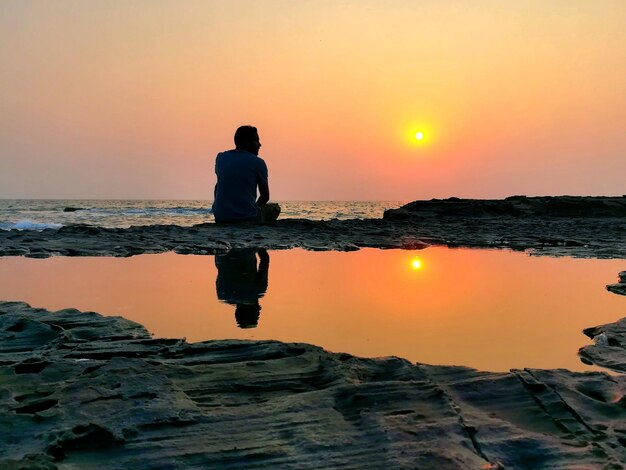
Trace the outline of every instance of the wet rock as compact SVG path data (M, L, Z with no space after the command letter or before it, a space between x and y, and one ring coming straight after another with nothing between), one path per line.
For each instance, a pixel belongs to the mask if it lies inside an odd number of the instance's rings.
M586 363L598 365L619 372L626 373L626 317L616 322L591 328L585 329L583 333L593 340L595 344L583 347L579 350L579 354Z
M559 196L555 197L540 197L513 196L500 200L485 200L450 198L446 199L434 199L427 201L414 201L400 208L386 210L383 219L408 219L424 217L501 217L505 216L516 217L545 217L586 218L626 217L626 197Z
M68 207L64 207L63 212L75 212L80 210L84 210L83 208L67 206Z
M0 468L295 468L325 467L339 468L618 468L626 458L623 429L626 412L622 397L626 382L623 375L525 369L502 373L480 372L469 368L415 365L398 358L362 359L346 354L333 354L311 345L261 341L211 341L189 344L182 340L153 339L141 325L122 319L69 309L56 312L34 309L21 302L0 302L0 400ZM595 333L617 337L610 324ZM604 352L598 349L592 357L601 361Z
M48 257L57 254L71 256L131 256L139 254L172 251L183 254L211 254L231 248L258 247L269 249L287 249L297 247L314 250L342 250L363 247L418 249L432 244L456 247L481 247L529 250L535 255L611 258L626 258L626 216L624 210L626 198L592 197L528 198L523 195L502 200L465 200L453 198L443 200L417 201L397 209L386 211L383 219L313 221L302 219L288 219L265 225L245 224L223 225L207 223L189 227L158 225L114 229L82 225L73 225L37 233L30 231L0 231L0 251L6 256Z
M615 284L607 285L606 288L611 292L622 295L626 295L626 271L621 271L618 275L619 282Z

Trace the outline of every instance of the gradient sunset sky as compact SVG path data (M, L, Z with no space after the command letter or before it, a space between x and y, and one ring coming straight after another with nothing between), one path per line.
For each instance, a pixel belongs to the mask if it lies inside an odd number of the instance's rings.
M0 5L0 198L117 198L211 199L214 182L214 154L233 147L232 134L239 124L257 125L263 146L260 155L268 162L272 200L410 200L452 196L486 198L514 195L620 195L626 193L626 0L488 0L467 2L447 0L375 0L65 1L1 0ZM420 143L413 137L418 130L426 136Z

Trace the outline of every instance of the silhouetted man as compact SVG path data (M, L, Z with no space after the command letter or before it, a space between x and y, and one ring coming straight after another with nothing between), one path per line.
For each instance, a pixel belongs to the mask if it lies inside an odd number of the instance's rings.
M218 299L226 303L236 306L235 315L236 322L240 328L253 328L257 326L261 308L258 301L266 293L268 286L269 255L265 249L248 248L233 249L225 254L215 256L215 263L217 268L216 289ZM257 267L257 254L260 259Z
M264 160L257 156L261 145L257 129L252 126L241 126L236 131L234 137L235 149L219 153L216 158L215 170L217 177L217 182L214 193L213 212L216 222L223 223L243 222L248 221L267 222L276 220L280 213L280 205L273 203L268 205L269 197L268 171ZM257 200L257 186L260 194Z

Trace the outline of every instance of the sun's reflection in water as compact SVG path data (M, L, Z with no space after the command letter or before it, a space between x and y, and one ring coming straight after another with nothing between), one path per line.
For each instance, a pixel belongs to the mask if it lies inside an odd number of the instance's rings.
M422 269L423 265L423 261L418 257L414 257L411 261L411 268L416 271Z

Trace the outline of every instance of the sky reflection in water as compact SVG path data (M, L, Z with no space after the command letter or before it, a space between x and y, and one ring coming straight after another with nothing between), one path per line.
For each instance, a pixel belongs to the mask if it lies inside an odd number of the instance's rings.
M0 300L23 300L34 306L55 309L70 307L129 318L146 326L156 337L185 337L190 341L230 338L263 339L313 343L329 349L369 357L395 355L423 363L465 365L484 370L502 371L520 367L591 369L580 362L575 352L589 341L581 332L584 328L614 321L625 315L626 299L606 292L604 285L614 282L619 271L624 269L623 261L534 257L509 251L431 248L420 251L382 250L369 249L347 253L329 252L240 250L221 256L144 255L128 258L73 258L61 257L46 259L0 258Z

